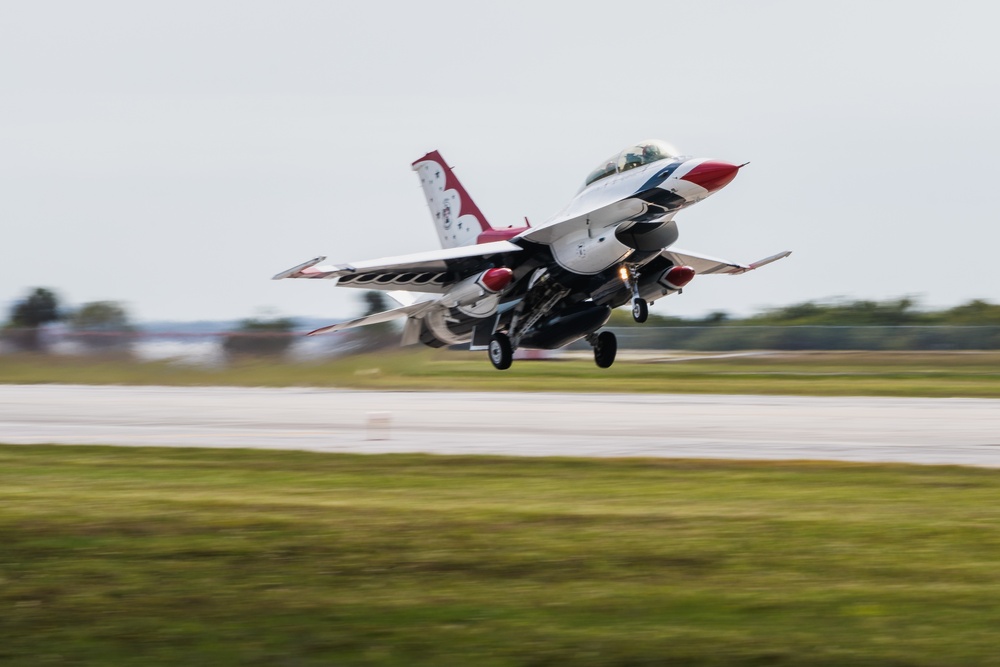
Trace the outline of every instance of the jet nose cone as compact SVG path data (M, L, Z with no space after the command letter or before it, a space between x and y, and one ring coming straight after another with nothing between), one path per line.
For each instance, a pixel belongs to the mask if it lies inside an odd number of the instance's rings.
M708 160L699 164L686 174L680 177L683 180L699 185L711 193L720 189L732 181L739 170L740 166L717 160Z

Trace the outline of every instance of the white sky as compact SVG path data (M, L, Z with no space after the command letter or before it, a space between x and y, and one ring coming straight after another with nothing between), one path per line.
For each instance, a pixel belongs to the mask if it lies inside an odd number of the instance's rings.
M359 310L358 293L319 281L269 281L270 275L317 255L339 262L435 249L438 243L410 161L439 148L495 226L543 220L563 206L600 159L639 139L664 138L691 155L752 162L727 189L680 215L681 247L744 262L791 248L793 257L746 277L697 277L683 295L658 302L653 312L694 315L716 310L745 313L769 306L840 295L874 300L916 294L929 306L948 306L976 297L1000 302L997 196L1000 179L1000 5L990 2L557 2L476 3L472 2L9 2L0 3L0 304L5 312L33 286L51 286L69 303L123 300L137 319L217 319L253 316L266 308L283 315L340 318Z

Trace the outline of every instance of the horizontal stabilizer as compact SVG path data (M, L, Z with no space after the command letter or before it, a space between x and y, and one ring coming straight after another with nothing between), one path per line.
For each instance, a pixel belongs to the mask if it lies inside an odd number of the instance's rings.
M420 294L414 292L393 290L395 291L386 291L385 294L396 302L401 306L409 306L414 304L421 298Z
M435 301L425 301L419 303L365 316L348 321L331 325L317 329L308 333L308 336L335 332L367 325L386 322L403 317L410 317L419 315L434 305Z

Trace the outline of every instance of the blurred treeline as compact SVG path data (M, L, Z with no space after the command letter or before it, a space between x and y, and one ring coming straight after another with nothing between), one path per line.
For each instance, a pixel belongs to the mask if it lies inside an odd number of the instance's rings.
M635 349L734 350L746 349L805 350L1000 350L1000 306L980 300L941 310L922 309L914 298L881 301L853 300L813 301L770 309L742 319L719 311L700 318L684 318L652 314L646 324L636 325L627 311L615 310L608 326L615 330L623 347ZM54 291L37 287L12 306L0 333L0 348L9 351L47 352L55 339L73 344L75 351L128 356L138 341L155 335L136 326L123 303L99 300L72 309L62 304ZM257 357L284 357L304 338L294 319L275 317L258 317L241 320L226 331L212 332L224 358ZM398 345L399 331L391 322L351 330L330 340L338 353L368 351ZM370 291L359 294L364 316L391 308L382 292Z
M102 301L87 303L72 311L62 305L56 293L46 288L35 288L23 299L15 303L2 330L2 340L18 350L37 352L45 351L47 343L44 333L44 326L63 321L68 327L67 338L94 350L110 350L126 345L136 331L123 305L112 301Z
M281 317L251 317L227 326L225 330L208 333L199 330L162 332L144 331L134 323L125 305L116 301L95 301L73 308L64 304L53 290L46 288L34 288L11 308L6 321L0 325L0 351L47 353L58 347L62 353L68 348L75 352L116 356L130 356L139 341L153 338L195 341L211 338L218 341L218 348L224 358L233 359L248 357L284 357L302 338L296 319ZM354 331L342 338L336 347L343 351L369 351L397 344L398 336L392 323L385 323ZM381 292L365 292L360 295L366 316L392 307Z
M884 301L856 300L813 301L775 308L745 318L734 318L723 312L712 313L705 317L689 319L651 315L646 325L636 326L628 313L616 312L609 324L616 329L623 345L635 348L711 350L764 349L789 350L953 350L1000 349L1000 306L981 300L973 300L955 307L938 310L922 310L915 299L908 297Z
M906 297L898 299L881 301L839 299L828 301L813 301L767 309L761 313L740 319L720 311L711 313L703 318L681 318L650 313L648 322L658 326L681 327L697 327L721 325L756 326L875 326L950 325L1000 325L1000 306L981 300L974 300L962 305L942 310L923 310L915 298ZM634 324L626 311L616 311L611 322L612 326L628 326Z

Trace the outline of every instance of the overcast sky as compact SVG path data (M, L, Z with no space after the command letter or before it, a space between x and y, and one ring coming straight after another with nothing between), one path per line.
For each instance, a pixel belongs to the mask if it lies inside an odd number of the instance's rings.
M663 138L690 155L753 163L726 189L678 216L681 247L744 262L790 248L793 257L750 275L697 277L684 294L657 302L653 312L696 315L720 309L742 314L770 306L837 296L875 300L916 294L926 306L948 306L979 297L1000 303L998 187L1000 180L1000 4L989 2L537 2L171 2L0 2L0 305L5 311L32 286L51 286L69 303L123 300L138 320L239 318L266 312L337 319L359 310L358 292L319 281L269 281L271 275L319 254L340 263L439 247L411 161L438 148L495 227L544 220L563 206L601 159L638 139Z

